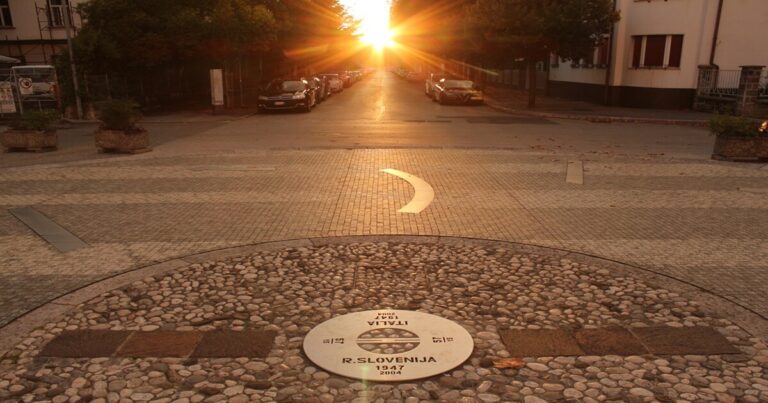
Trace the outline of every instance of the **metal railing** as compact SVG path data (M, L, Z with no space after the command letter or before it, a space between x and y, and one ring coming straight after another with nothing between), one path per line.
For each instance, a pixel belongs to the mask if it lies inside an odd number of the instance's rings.
M697 91L697 95L722 98L736 98L738 94L741 70L729 70L707 69L701 69L699 73Z

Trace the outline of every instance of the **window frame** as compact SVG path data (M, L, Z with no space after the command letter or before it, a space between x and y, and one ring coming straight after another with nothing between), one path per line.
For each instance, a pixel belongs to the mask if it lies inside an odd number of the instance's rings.
M13 22L13 18L9 0L0 0L0 29L5 29L14 28ZM5 20L7 15L8 21Z
M630 49L630 69L654 69L677 70L681 68L682 62L684 39L684 34L646 34L644 35L632 35L632 45ZM652 61L656 61L660 59L661 64L647 65L648 50L649 39L655 44L652 50ZM660 44L664 48L659 48ZM661 54L657 53L661 50Z
M48 24L49 28L65 28L66 24L66 19L65 13L67 13L69 18L70 24L71 26L73 23L72 14L69 0L46 0L48 19ZM58 10L56 15L61 19L58 23L54 23L54 9ZM54 1L62 3L60 4L53 4Z

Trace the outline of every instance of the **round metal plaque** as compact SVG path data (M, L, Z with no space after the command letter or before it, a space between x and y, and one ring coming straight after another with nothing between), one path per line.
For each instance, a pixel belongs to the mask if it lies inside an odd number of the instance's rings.
M462 364L472 353L474 345L471 335L460 325L444 318L421 312L397 310L372 310L339 316L328 320L313 328L305 337L303 347L308 358L320 367L330 372L352 378L375 381L404 381L428 377L448 371Z

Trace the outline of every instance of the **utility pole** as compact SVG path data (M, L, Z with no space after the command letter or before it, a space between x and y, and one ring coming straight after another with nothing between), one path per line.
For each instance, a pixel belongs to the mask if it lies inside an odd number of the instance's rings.
M71 34L71 9L68 1L66 4L67 7L64 13L65 30L66 34L68 52L73 84L76 106L77 119L83 119L83 110L82 103L79 92L79 85L77 72L74 57Z

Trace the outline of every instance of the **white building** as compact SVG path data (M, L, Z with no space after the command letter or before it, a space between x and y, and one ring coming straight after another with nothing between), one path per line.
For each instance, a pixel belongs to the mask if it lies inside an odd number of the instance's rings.
M621 13L621 20L615 25L612 40L607 40L605 46L596 50L591 60L583 60L578 63L565 62L553 56L550 64L549 89L551 95L597 102L609 101L612 105L661 108L688 108L692 106L697 83L699 65L716 65L726 78L727 72L738 70L741 65L757 65L768 66L768 0L616 0L616 9ZM612 52L606 51L609 45Z
M86 0L0 0L0 55L9 56L20 60L25 64L50 64L52 60L52 55L60 52L66 47L65 24L66 12L70 13L73 29L72 36L83 23L74 8Z

